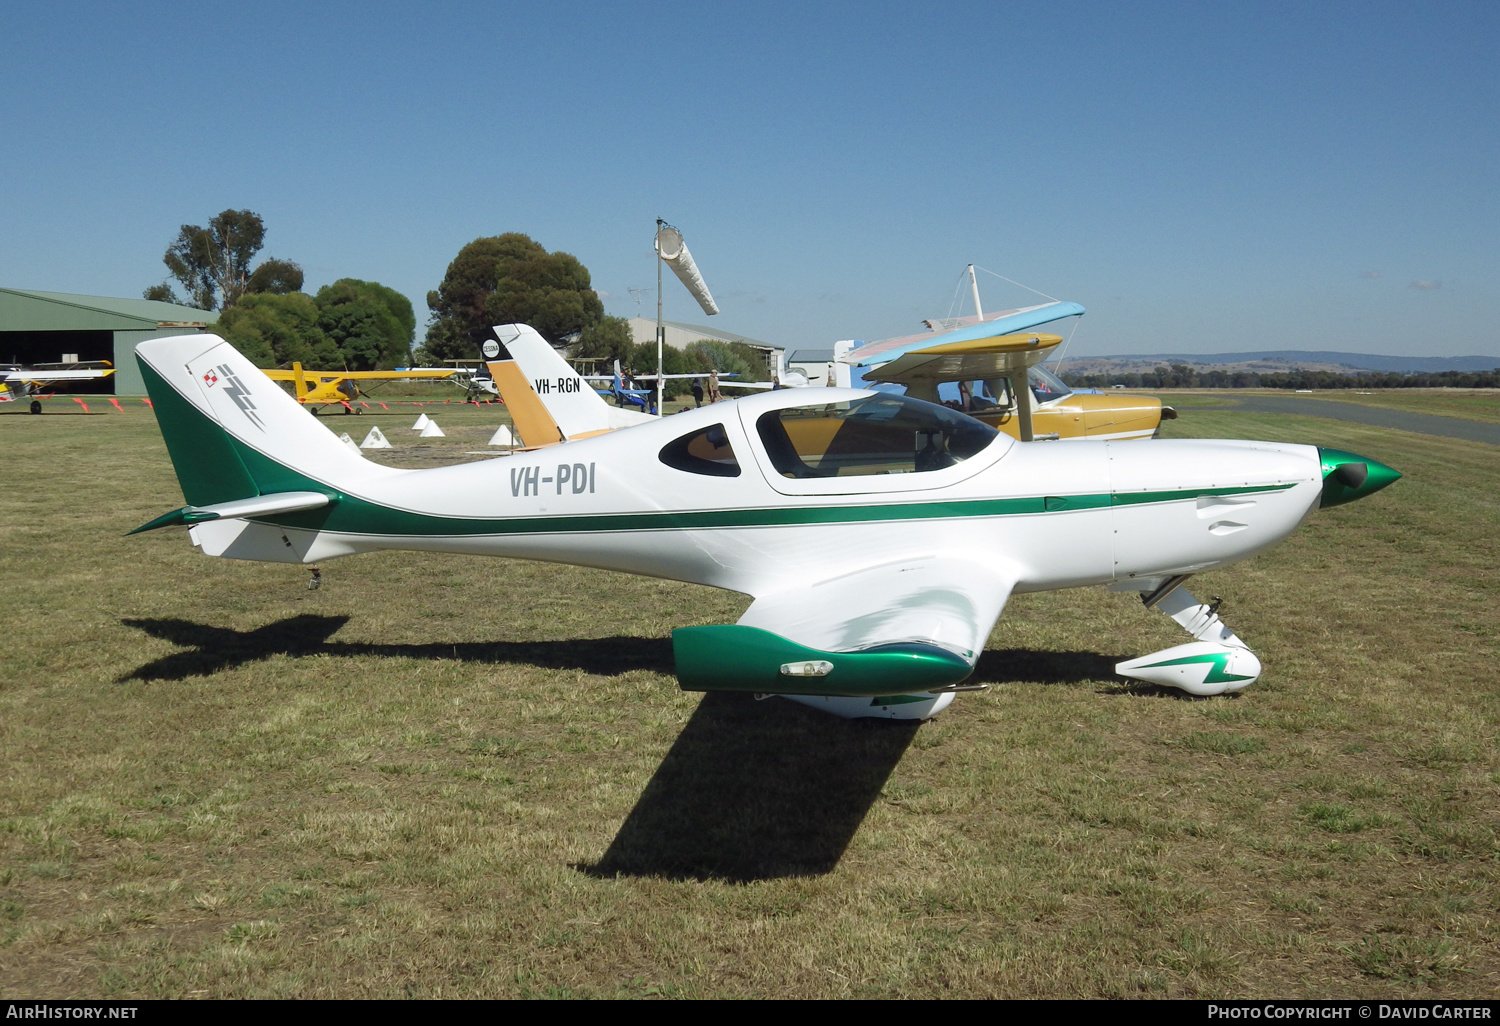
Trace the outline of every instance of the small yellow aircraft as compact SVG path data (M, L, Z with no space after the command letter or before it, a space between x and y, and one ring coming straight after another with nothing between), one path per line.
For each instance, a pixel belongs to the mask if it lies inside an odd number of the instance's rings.
M317 408L330 405L342 405L346 413L361 413L350 404L365 393L361 387L361 382L383 382L418 379L450 379L457 376L458 370L434 368L413 368L384 371L306 371L299 362L294 362L290 370L272 369L263 371L268 378L280 382L292 382L296 400L305 405Z

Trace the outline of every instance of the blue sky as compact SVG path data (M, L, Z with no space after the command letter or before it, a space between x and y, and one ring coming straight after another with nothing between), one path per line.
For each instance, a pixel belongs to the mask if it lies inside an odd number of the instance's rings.
M611 314L635 313L631 287L653 289L638 309L654 316L653 228L658 215L680 227L722 309L716 326L790 346L908 333L923 316L948 314L961 270L969 262L1086 307L1071 353L1215 352L1291 348L1433 355L1500 354L1500 5L1491 3L972 3L296 4L10 4L0 41L0 286L130 297L164 277L161 255L182 223L202 223L224 208L252 208L267 221L267 254L302 263L310 290L344 276L376 280L408 294L424 322L426 297L460 247L477 236L518 230L587 264ZM1028 294L981 274L986 309L1026 304ZM667 319L703 322L702 312L668 274Z

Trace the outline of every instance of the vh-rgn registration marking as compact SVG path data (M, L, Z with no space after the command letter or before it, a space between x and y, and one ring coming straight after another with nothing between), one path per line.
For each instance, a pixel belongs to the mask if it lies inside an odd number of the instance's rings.
M562 394L581 392L583 388L582 379L575 377L571 378L560 377L553 379L540 378L533 381L533 386L538 395L548 395L554 392Z
M571 494L595 493L596 463L558 464L553 476L541 476L541 467L521 468L511 468L510 473L513 497L540 495L541 484L555 484L555 495L563 495L565 485L571 489Z

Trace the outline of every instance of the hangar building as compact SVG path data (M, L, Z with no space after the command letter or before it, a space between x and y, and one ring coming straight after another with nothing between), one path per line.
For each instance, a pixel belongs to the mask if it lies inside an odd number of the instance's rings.
M117 372L100 382L89 382L89 391L126 395L145 395L145 387L132 352L137 343L153 338L206 330L218 320L219 313L164 302L0 288L0 361L29 365L70 361L108 360Z
M703 326L669 321L663 321L665 344L680 350L697 341L710 340L743 344L766 353L768 367L771 373L779 375L782 371L785 348L753 338ZM633 342L637 344L656 342L656 320L635 316L629 319Z

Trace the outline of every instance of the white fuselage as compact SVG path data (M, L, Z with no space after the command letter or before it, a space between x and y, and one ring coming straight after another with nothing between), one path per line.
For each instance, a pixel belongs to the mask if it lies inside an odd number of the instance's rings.
M1315 447L1231 441L1168 441L1074 445L1018 443L1002 435L977 455L945 469L922 473L792 480L777 474L755 428L758 415L808 402L807 393L780 391L711 406L626 430L527 453L445 468L403 471L364 462L340 468L334 512L316 529L234 519L197 524L192 539L211 555L307 563L377 549L410 549L555 561L669 578L759 595L869 567L873 553L895 559L938 554L961 554L980 573L1003 566L1019 591L1039 591L1211 569L1248 557L1285 538L1318 503L1322 477ZM712 425L722 425L740 467L738 477L706 476L674 468L657 457L667 443ZM836 402L869 393L820 388L819 402Z

